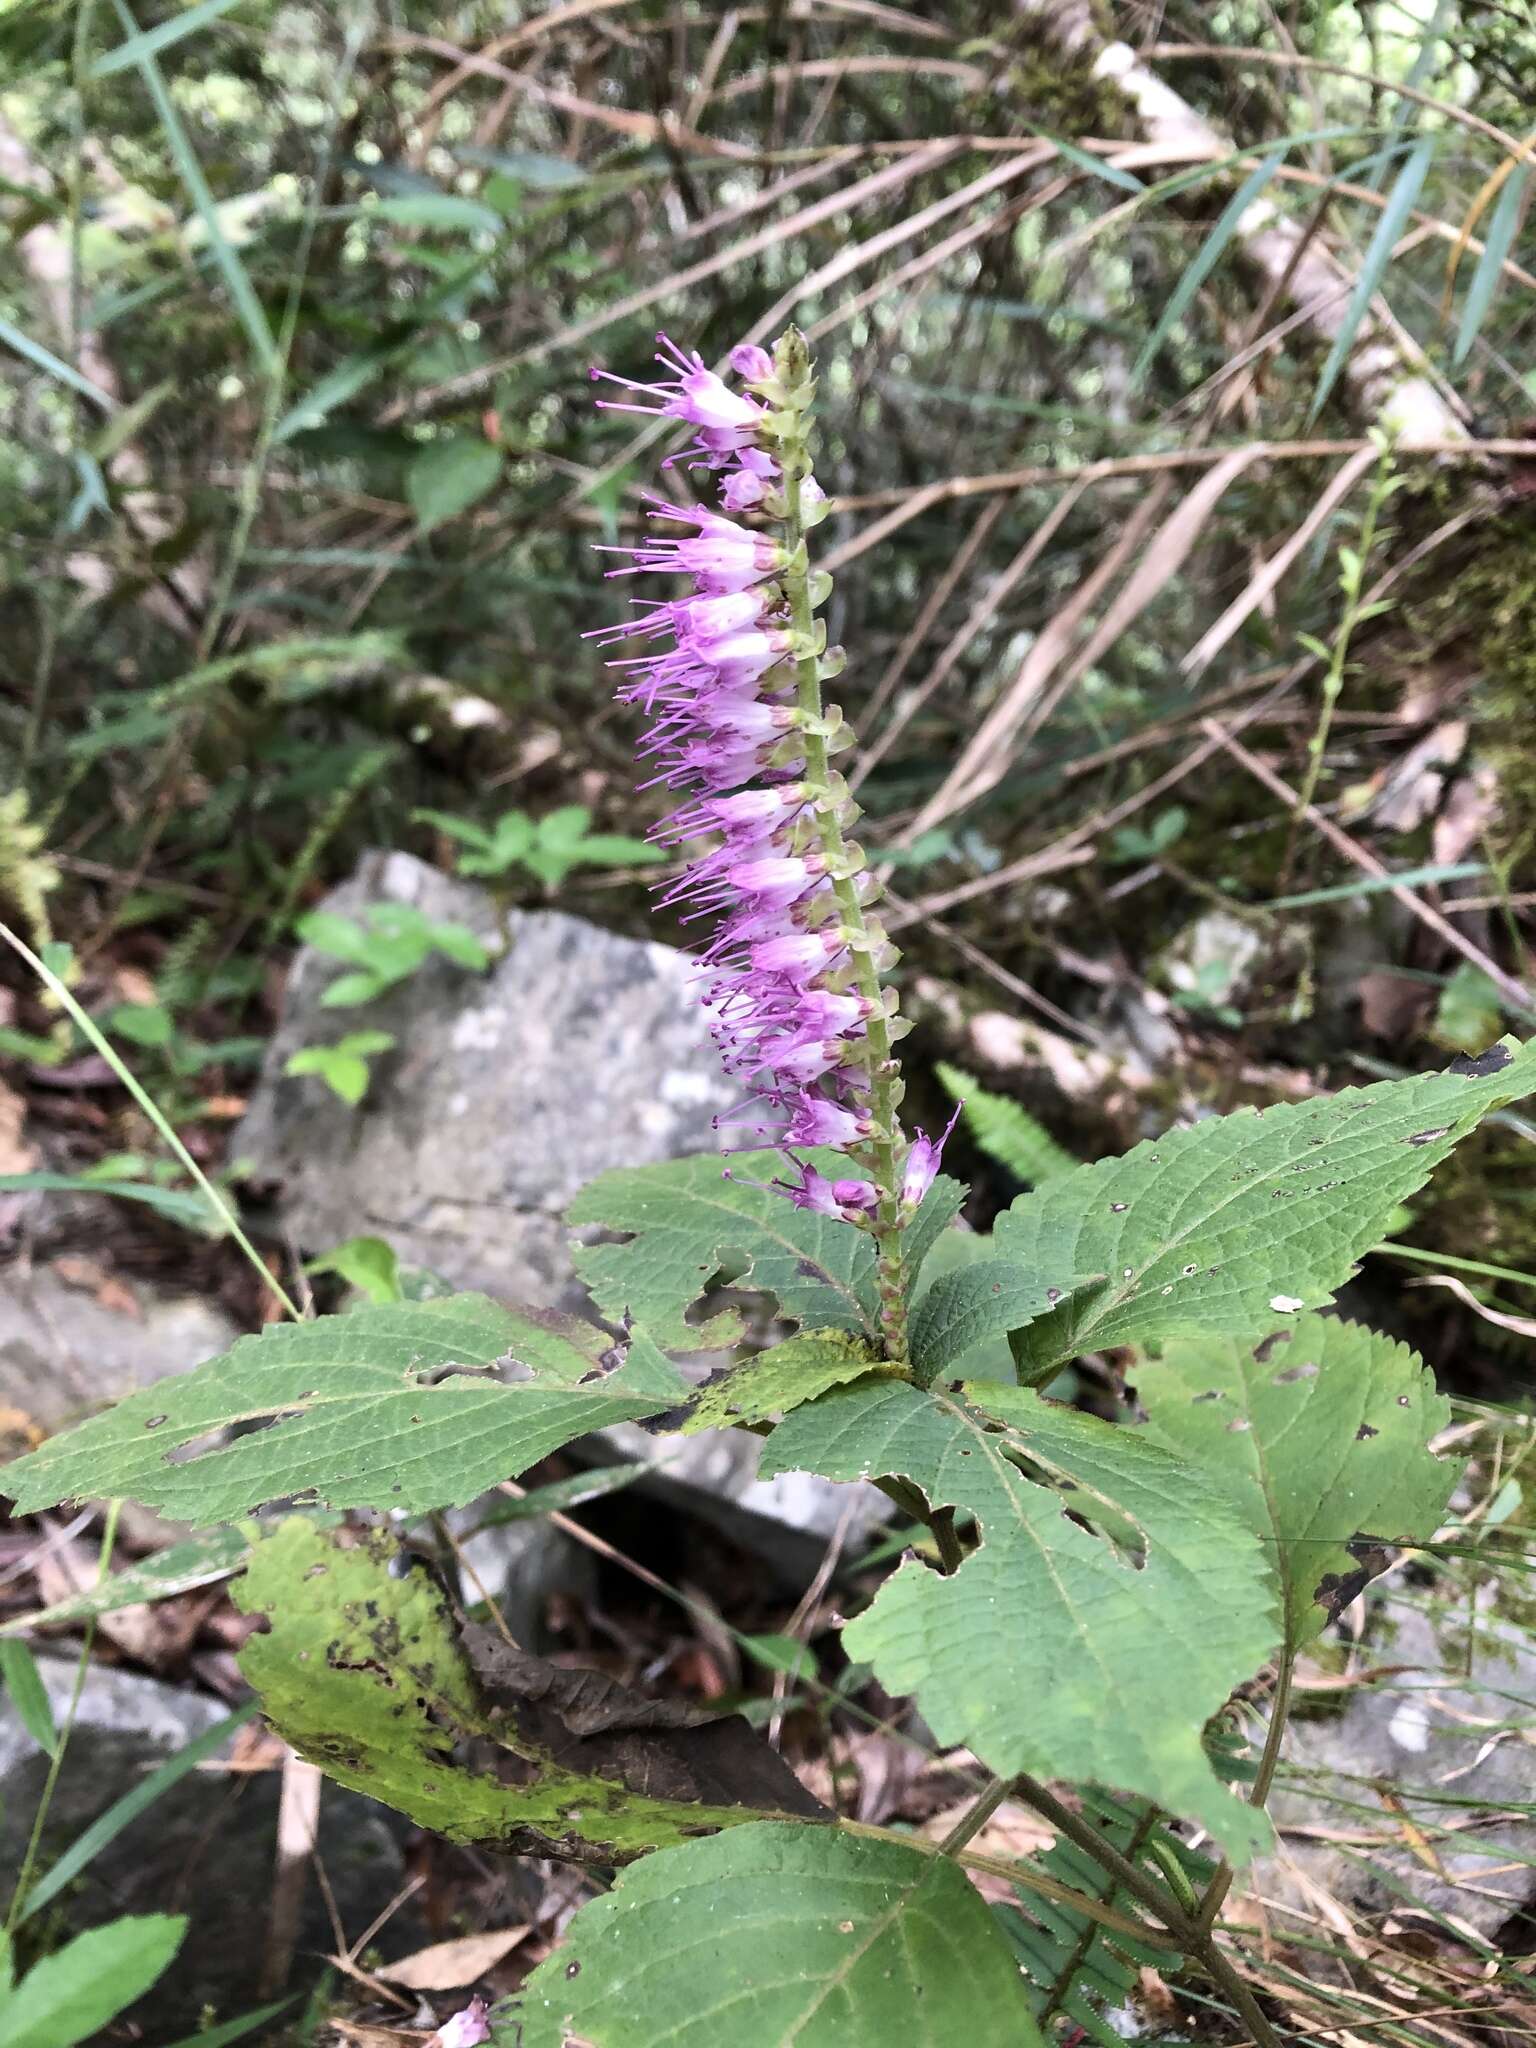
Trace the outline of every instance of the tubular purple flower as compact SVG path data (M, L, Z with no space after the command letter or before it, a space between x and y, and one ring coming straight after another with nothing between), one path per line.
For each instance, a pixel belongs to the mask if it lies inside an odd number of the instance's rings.
M440 2048L477 2048L491 2039L488 2005L484 1998L476 1997L464 2008L450 2017L437 2032L436 2039Z
M595 380L607 381L661 402L647 405L600 399L596 402L603 409L679 418L716 434L731 434L749 438L759 431L765 415L762 405L730 390L721 378L707 368L698 354L686 355L664 334L659 334L656 360L674 373L647 385L594 367L589 374Z
M901 1194L902 1204L910 1209L916 1207L928 1192L937 1174L944 1146L958 1119L962 1105L958 1104L940 1137L936 1141L930 1140L920 1128L913 1138L904 1167Z

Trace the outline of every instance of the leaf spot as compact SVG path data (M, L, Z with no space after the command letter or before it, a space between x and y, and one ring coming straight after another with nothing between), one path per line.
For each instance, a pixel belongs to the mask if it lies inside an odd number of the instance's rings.
M1241 1433L1249 1431L1252 1425L1248 1418L1240 1416L1234 1418L1227 1426L1228 1433Z
M1362 1422L1356 1432L1355 1441L1360 1442L1365 1441L1378 1435L1379 1431L1370 1424Z
M1281 1313L1297 1313L1305 1306L1302 1298L1284 1294L1277 1294L1271 1297L1269 1305L1273 1311Z
M1192 1405L1225 1399L1224 1390L1217 1388L1212 1388L1191 1396Z
M160 1414L147 1419L144 1426L148 1431L161 1427L169 1418L164 1414Z
M1274 1384L1288 1384L1316 1377L1319 1371L1318 1363L1309 1361L1281 1371L1274 1375Z
M1498 1072L1510 1063L1512 1056L1508 1047L1497 1043L1475 1059L1463 1055L1450 1062L1447 1072L1468 1077L1486 1077Z
M1122 1213L1127 1210L1129 1205L1125 1202L1117 1202L1109 1204L1110 1213Z
M1443 1138L1450 1128L1450 1124L1437 1124L1432 1131L1415 1131L1411 1138L1404 1138L1403 1143L1407 1145L1432 1145L1436 1138Z

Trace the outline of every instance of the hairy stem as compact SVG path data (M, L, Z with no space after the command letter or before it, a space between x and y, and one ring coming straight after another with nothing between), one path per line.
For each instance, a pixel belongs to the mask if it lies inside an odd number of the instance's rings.
M907 1317L903 1268L897 1108L900 1095L899 1077L875 952L878 934L870 931L835 800L816 805L816 824L842 926L847 930L859 992L871 1007L866 1026L875 1130L869 1146L879 1200L872 1225L876 1246L881 1327L887 1359L904 1364L907 1360ZM816 627L810 584L802 485L809 468L802 445L783 448L784 541L791 563L781 577L798 646L798 708L807 721L803 736L807 780L831 793L832 781L823 701L821 656L813 651Z
M1249 1798L1251 1805L1262 1808L1266 1804L1279 1763L1288 1716L1291 1693L1294 1659L1288 1649L1280 1660L1265 1743ZM1202 1932L1209 1933L1234 1881L1235 1873L1229 1861L1223 1860L1201 1902L1196 1923Z

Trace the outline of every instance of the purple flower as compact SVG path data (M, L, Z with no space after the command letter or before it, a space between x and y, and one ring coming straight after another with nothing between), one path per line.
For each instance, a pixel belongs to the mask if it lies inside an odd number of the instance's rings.
M901 1192L903 1206L915 1208L928 1192L937 1174L944 1146L958 1119L962 1105L958 1104L938 1141L931 1140L919 1129L914 1137L905 1163Z
M825 734L800 707L799 665L821 649L793 627L783 576L806 578L803 553L793 557L770 535L716 512L652 497L651 516L692 530L619 550L629 561L610 575L657 572L690 578L689 592L642 608L630 623L591 635L603 646L631 640L641 651L616 658L620 700L640 706L649 724L639 749L680 803L651 837L690 856L680 874L662 886L660 901L690 923L707 919L714 927L698 948L700 990L723 1064L742 1084L745 1100L719 1122L749 1146L860 1148L875 1134L868 1028L882 1008L859 989L857 968L875 940L857 920L875 885L844 853L840 825L851 809L845 786L828 766L808 782L805 755L826 761ZM662 337L665 377L652 385L626 385L644 399L617 406L685 420L698 431L692 450L717 479L727 511L783 516L777 416ZM795 1159L798 1180L771 1183L800 1207L871 1226L881 1199L873 1180L832 1176ZM775 360L754 344L732 351L731 370L773 400ZM799 503L813 519L826 502L811 478L799 475Z
M477 2048L491 2039L487 2001L477 1996L463 2009L451 2017L438 2031L436 2038L440 2048Z

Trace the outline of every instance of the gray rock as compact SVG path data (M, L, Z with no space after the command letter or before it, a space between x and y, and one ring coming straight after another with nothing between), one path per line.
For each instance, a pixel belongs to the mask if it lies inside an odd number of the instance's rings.
M181 1951L161 1982L132 2009L132 2018L149 2040L174 2040L197 2031L205 2006L225 2020L256 2005L272 1888L280 1772L226 1773L214 1769L189 1771L120 1832L46 1909L57 1940L127 1913L184 1912L191 1923ZM223 1702L93 1662L87 1670L64 1763L45 1824L38 1867L45 1870L95 1820L169 1757L228 1715ZM403 1882L408 1824L372 1802L328 1782L323 1786L319 1838L328 1884L349 1939L359 1935L395 1896ZM0 1708L0 1871L18 1872L46 1774L47 1761L5 1706ZM288 1991L301 1991L317 1979L335 1939L324 1897L312 1872L307 1879ZM378 1945L390 1956L405 1954L429 1937L409 1902L390 1922ZM37 1659L58 1719L62 1720L74 1683L75 1661L44 1652Z
M581 1186L609 1167L639 1165L714 1147L711 1118L734 1100L689 990L690 962L673 948L629 940L556 911L498 913L489 895L403 854L373 855L321 907L348 916L381 899L412 903L434 918L458 921L504 952L484 977L437 959L364 1010L325 1010L319 1002L338 964L306 948L295 961L282 1018L233 1152L259 1183L277 1184L284 1221L304 1249L315 1253L361 1232L386 1237L405 1262L430 1268L456 1288L483 1288L504 1299L551 1305L575 1299L563 1210ZM374 1083L362 1107L350 1110L316 1078L287 1079L282 1069L296 1048L337 1039L360 1025L394 1032L397 1048L374 1063Z
M1286 1740L1287 1765L1270 1804L1284 1839L1284 1853L1255 1871L1255 1891L1289 1901L1310 1917L1316 1911L1296 1873L1366 1916L1400 1915L1416 1904L1493 1939L1511 1918L1526 1912L1536 1929L1536 1818L1532 1818L1530 1729L1536 1724L1536 1642L1498 1617L1479 1615L1470 1634L1466 1610L1430 1605L1395 1592L1382 1600L1371 1621L1372 1661L1406 1670L1378 1684L1353 1690L1341 1712L1328 1718L1293 1718ZM1407 1818L1425 1829L1446 1877L1437 1876L1402 1841L1401 1819L1381 1810L1375 1784L1389 1785ZM1348 1850L1317 1837L1297 1830L1331 1830L1351 1837ZM1492 1818L1442 1835L1446 1823L1477 1819L1472 1808L1484 1807Z
M295 961L281 1021L233 1152L256 1182L276 1185L282 1220L305 1251L317 1252L358 1233L386 1237L404 1263L428 1268L453 1287L542 1306L588 1307L573 1273L563 1212L578 1190L601 1172L716 1149L712 1117L739 1097L723 1074L692 992L690 961L672 948L623 938L558 912L499 912L488 894L402 854L374 855L320 907L350 917L377 900L412 902L431 918L457 921L503 952L484 977L437 959L364 1011L323 1009L319 1000L340 966L306 948ZM807 1476L757 1482L758 1439L741 1431L698 1439L656 1438L639 1429L612 1433L598 1456L666 1461L654 1489L725 1527L794 1582L814 1571L850 1490ZM285 1078L283 1066L298 1047L337 1038L361 1024L393 1032L397 1048L374 1064L374 1081L360 1109L347 1108L316 1078ZM484 1540L509 1547L487 1557L513 1606L526 1617L543 1595L542 1576L557 1560L505 1529ZM863 1487L852 1542L888 1511L883 1496Z
M162 1293L140 1282L133 1290L141 1312L138 1316L102 1304L90 1290L68 1285L52 1268L13 1266L0 1273L0 1408L16 1409L46 1431L53 1431L81 1413L183 1371L225 1351L240 1333L218 1307L197 1298Z

